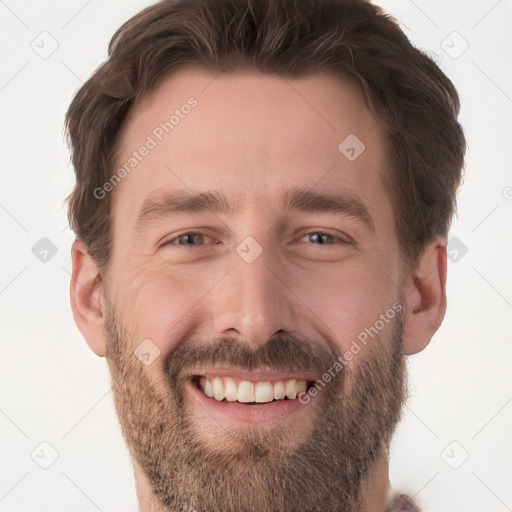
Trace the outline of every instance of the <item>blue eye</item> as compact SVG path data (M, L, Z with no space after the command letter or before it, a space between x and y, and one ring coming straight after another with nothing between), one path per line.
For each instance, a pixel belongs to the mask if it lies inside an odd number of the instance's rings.
M191 248L198 247L205 244L198 245L193 242L201 241L204 237L211 238L203 233L195 231L191 231L182 233L162 244L162 246L177 245L183 247L189 247ZM338 244L347 244L348 242L342 238L320 231L312 231L302 235L301 240L309 236L311 241L317 241L312 245L327 246ZM213 242L217 244L218 240Z
M321 241L326 239L324 238L328 238L332 240L335 240L341 243L347 243L347 242L340 238L320 231L314 231L312 232L307 233L301 238L308 237L314 237L315 240L320 241L319 243L313 245L333 245L333 243L330 243Z
M185 232L180 234L176 237L162 244L163 246L167 245L179 245L183 247L193 247L196 245L183 244L179 244L180 239L181 240L196 240L197 242L198 237L202 237L207 236L202 233L193 231L189 232ZM178 243L176 244L173 242L178 241Z

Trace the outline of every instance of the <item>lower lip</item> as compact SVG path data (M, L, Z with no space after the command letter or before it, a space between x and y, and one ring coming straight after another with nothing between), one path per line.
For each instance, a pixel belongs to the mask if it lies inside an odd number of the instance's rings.
M298 398L291 400L280 400L273 402L258 404L245 404L238 402L218 401L205 395L194 383L189 382L187 386L193 399L198 402L203 409L209 412L212 417L225 418L237 423L266 422L277 421L303 413L307 413L315 400L310 396L310 400L306 403L301 403Z

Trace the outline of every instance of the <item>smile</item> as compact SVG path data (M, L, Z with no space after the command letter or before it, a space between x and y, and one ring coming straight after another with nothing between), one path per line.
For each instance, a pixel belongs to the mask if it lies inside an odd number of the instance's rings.
M297 370L271 370L267 369L249 370L233 367L197 368L188 377L187 393L190 398L190 403L196 417L216 428L220 424L224 426L231 424L236 425L258 422L276 422L294 418L298 419L300 415L312 413L316 399L300 400L303 395L316 383L317 377L314 373Z
M253 381L230 376L197 375L193 377L193 381L200 391L209 398L212 398L219 402L237 402L246 404L269 403L284 400L295 400L312 386L313 382L306 379L298 378L276 379L270 380L264 379Z

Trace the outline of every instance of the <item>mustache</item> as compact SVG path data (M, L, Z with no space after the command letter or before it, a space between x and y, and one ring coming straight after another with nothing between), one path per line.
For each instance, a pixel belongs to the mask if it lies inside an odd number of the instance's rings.
M196 369L203 367L231 366L250 371L259 369L311 371L320 378L323 373L334 364L339 354L333 349L327 349L319 345L292 335L274 335L269 341L255 349L247 342L231 336L224 336L219 339L215 339L203 341L186 340L175 348L169 355L166 362L167 373L175 379L185 378Z

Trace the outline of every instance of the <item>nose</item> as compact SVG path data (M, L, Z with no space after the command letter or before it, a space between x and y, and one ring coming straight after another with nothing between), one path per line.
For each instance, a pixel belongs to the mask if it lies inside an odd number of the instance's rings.
M264 249L260 255L253 261L249 263L236 253L233 258L233 268L218 286L213 309L213 322L216 335L220 336L228 334L232 337L239 337L254 348L263 345L274 335L282 331L290 333L297 329L295 308L297 299L293 293L285 269L281 268L277 258L271 250Z

